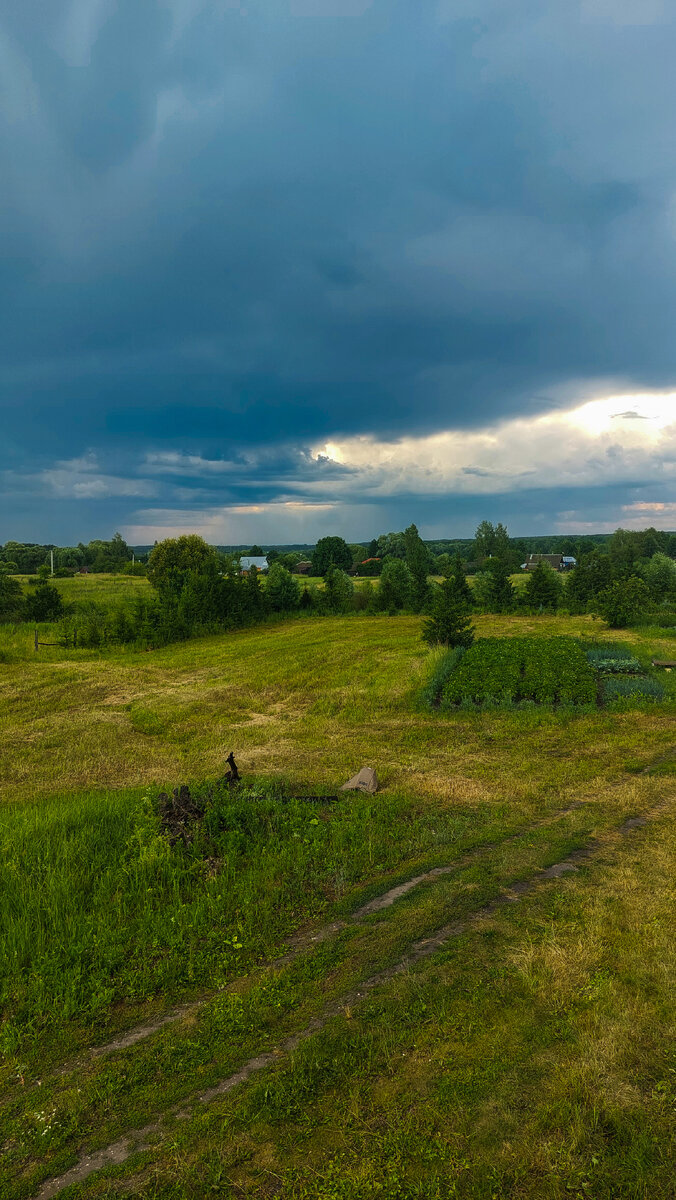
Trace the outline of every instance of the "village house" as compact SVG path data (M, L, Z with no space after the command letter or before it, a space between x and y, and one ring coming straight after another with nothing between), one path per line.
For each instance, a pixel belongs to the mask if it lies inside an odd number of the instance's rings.
M240 559L240 569L243 574L247 574L252 570L259 572L267 571L269 566L268 561L266 556L242 556Z
M521 565L523 569L530 571L535 569L541 561L553 569L560 572L571 569L576 565L576 558L569 556L564 556L561 554L530 554L526 562Z

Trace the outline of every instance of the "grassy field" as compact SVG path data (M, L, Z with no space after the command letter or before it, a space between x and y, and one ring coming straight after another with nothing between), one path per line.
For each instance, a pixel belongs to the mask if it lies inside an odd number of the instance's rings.
M93 574L79 575L63 578L54 577L49 580L57 589L66 603L79 603L93 601L100 603L107 603L131 599L138 595L150 594L151 586L147 578L117 574ZM35 583L37 576L14 576L22 585L24 592L29 593L32 589L31 579Z
M1 666L0 959L4 967L0 1139L4 1157L0 1196L12 1200L39 1194L41 1181L68 1171L81 1156L118 1143L126 1148L100 1160L105 1169L73 1179L69 1196L356 1198L672 1197L676 1092L674 1045L674 683L665 701L625 710L429 713L417 701L434 659L420 642L420 617L353 617L290 621L146 653L46 650ZM158 829L152 801L161 789L219 779L232 748L249 787L237 798L213 781L210 835L188 850L170 846ZM674 652L659 632L608 634L588 617L478 617L478 635L619 637L643 660ZM374 798L352 793L326 806L287 797L335 791L362 764L376 767L382 787ZM372 898L423 875L391 905L360 913ZM546 869L581 850L575 870L547 876ZM252 1061L233 1089L199 1100ZM132 1032L177 1011L178 1017L141 1036ZM124 1139L150 1122L134 1155ZM619 833L623 822L646 812L648 824Z

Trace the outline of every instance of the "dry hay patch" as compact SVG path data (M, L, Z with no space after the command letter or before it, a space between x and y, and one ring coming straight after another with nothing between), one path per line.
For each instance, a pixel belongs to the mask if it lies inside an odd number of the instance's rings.
M393 777L393 782L402 784L404 783L414 791L437 799L455 804L468 804L473 805L484 802L492 802L495 798L494 791L481 781L459 774L442 773L433 770L429 772L411 772L402 768L398 775Z

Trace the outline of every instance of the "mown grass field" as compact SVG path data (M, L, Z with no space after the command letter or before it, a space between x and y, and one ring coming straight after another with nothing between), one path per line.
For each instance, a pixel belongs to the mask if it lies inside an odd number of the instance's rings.
M4 972L0 1197L22 1200L84 1155L156 1120L144 1151L74 1183L68 1196L353 1198L672 1197L676 1120L674 1017L674 685L663 702L625 710L431 713L416 702L432 662L421 642L419 617L353 617L288 621L147 653L46 650L1 667L0 956ZM171 849L155 825L151 801L160 789L218 779L231 748L252 790L239 801L223 796L220 828L203 854ZM610 634L587 617L476 617L478 635L617 637L640 657L671 656L673 643L658 632ZM376 766L383 788L373 797L350 793L331 805L282 801L281 794L332 792L361 765ZM232 1090L202 1105L198 1098L252 1058L303 1032L314 1019L313 1031ZM372 916L353 917L365 902L401 882L453 863ZM185 1003L182 1017L127 1046L93 1054L101 1046ZM411 948L451 921L459 927L428 956L388 976ZM586 847L591 853L574 871L547 881L543 869ZM513 903L494 904L533 878L542 882ZM618 835L622 821L651 812L649 824Z

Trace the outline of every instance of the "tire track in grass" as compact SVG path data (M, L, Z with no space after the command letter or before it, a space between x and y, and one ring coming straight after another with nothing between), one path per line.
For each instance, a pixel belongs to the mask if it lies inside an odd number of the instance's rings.
M591 838L585 846L574 851L563 860L505 887L496 898L462 919L448 924L414 943L408 953L395 964L377 973L326 1005L321 1015L313 1019L301 1030L288 1037L274 1049L251 1058L237 1070L196 1097L196 1103L204 1105L226 1095L258 1073L291 1053L347 1008L356 1006L375 989L404 973L438 950L450 939L461 935L483 919L507 904L516 903L545 883L557 880L569 873L577 873L580 865L604 848L616 844L633 831L656 819L673 802L670 797L642 815L626 819L621 825L597 838ZM82 1156L74 1166L60 1176L47 1180L34 1196L34 1200L51 1200L70 1185L85 1182L91 1175L107 1166L121 1166L133 1155L153 1148L157 1136L163 1133L167 1116L176 1120L188 1120L194 1113L189 1109L176 1106L157 1119L93 1153ZM415 879L419 882L429 874ZM388 896L398 889L391 889Z
M413 876L371 899L345 918L335 920L315 930L294 935L287 939L288 950L283 954L259 965L244 978L250 980L267 971L273 971L288 965L303 953L354 925L362 924L366 917L385 910L422 883L455 873L476 862L491 852L513 844L584 807L587 801L579 800L499 841L484 843L447 863ZM214 992L173 1008L169 1013L134 1027L103 1045L91 1047L88 1052L91 1057L98 1057L127 1049L172 1024L194 1015L217 995L231 992L240 986L242 977L238 976L218 993ZM60 1068L59 1073L63 1074L75 1067L82 1056L76 1062Z
M264 971L275 970L287 965L304 952L340 933L354 923L359 923L364 917L388 908L397 900L422 883L464 868L493 850L512 844L584 807L589 802L579 799L498 842L485 843L444 865L433 868L395 886L356 909L349 917L328 923L316 930L292 935L288 940L289 949L286 953L257 966L246 978L255 978ZM98 1057L127 1049L171 1024L194 1015L218 993L213 992L175 1007L163 1016L141 1023L103 1045L91 1047L88 1052L90 1057ZM676 752L672 749L643 768L639 774L646 775L656 766L673 759ZM80 1055L77 1060L60 1068L58 1074L64 1074L83 1061L84 1055ZM242 977L237 977L223 990L226 994L239 986Z

